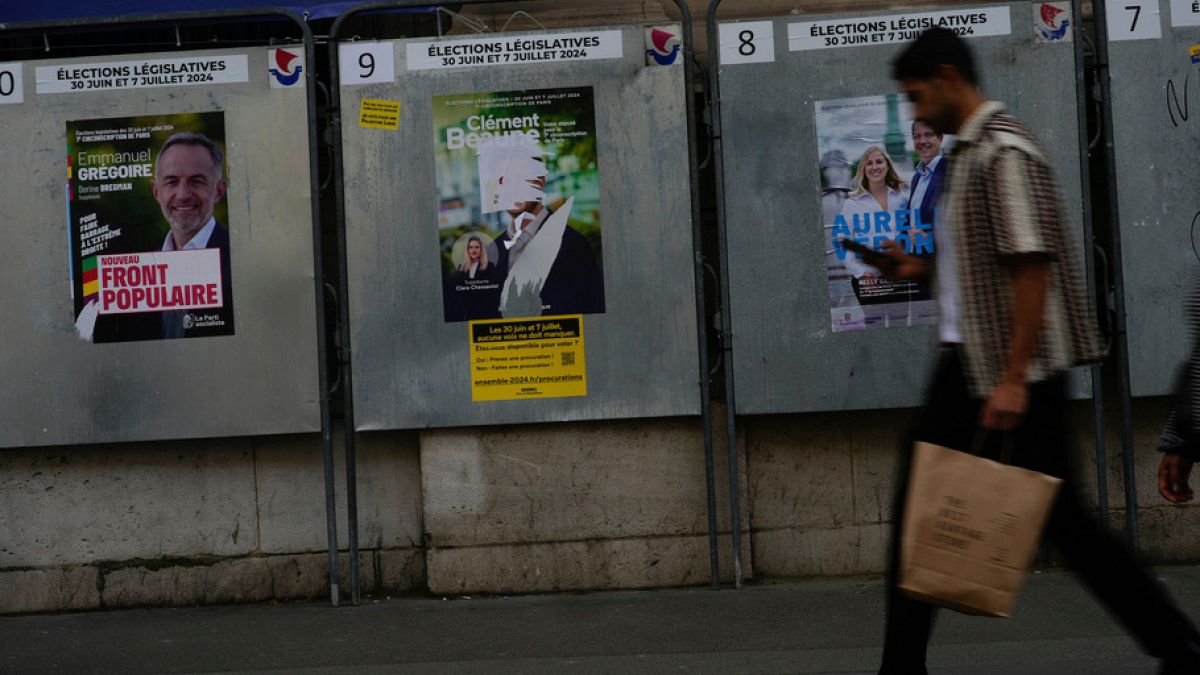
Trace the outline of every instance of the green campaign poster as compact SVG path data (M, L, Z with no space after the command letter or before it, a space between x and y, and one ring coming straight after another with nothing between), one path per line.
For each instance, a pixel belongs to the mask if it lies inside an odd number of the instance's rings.
M602 264L602 220L595 112L592 87L442 95L433 97L434 144L444 318L447 322L549 315L604 313L605 300Z

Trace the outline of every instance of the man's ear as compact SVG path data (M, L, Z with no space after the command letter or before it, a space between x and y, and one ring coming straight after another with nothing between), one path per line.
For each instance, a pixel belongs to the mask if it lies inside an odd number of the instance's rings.
M222 179L217 182L216 187L216 191L217 193L215 201L220 201L226 195L227 185L226 180Z

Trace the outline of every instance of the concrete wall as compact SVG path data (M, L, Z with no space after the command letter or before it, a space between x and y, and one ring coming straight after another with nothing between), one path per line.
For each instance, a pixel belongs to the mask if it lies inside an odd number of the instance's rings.
M323 468L319 436L279 437L104 445L0 451L0 613L154 605L180 605L328 597L328 565ZM358 447L359 484L363 581L367 591L382 593L422 586L425 560L421 550L420 472L414 434L396 434L362 440ZM340 541L345 542L344 498L339 500ZM345 482L339 466L339 493Z
M475 429L426 431L421 434L421 465L429 589L438 593L538 591L690 585L707 583L710 573L703 431L699 419L662 419ZM717 447L719 513L729 514L727 456L722 445ZM731 523L725 515L720 522L723 577L732 581ZM739 472L744 503L746 467L742 456ZM749 571L749 549L746 545L744 566ZM741 531L748 529L748 518L743 514Z
M706 584L710 578L703 432L699 419L688 418L371 433L358 435L357 456L362 576L366 593L507 593ZM321 440L312 435L0 451L0 613L319 598L329 593ZM745 575L766 578L871 574L882 572L893 493L896 449L910 413L890 411L752 417L739 420L738 459ZM1165 400L1148 400L1134 405L1142 550L1151 562L1200 560L1200 509L1167 505L1156 493L1153 444L1166 413ZM535 15L547 25L661 20L676 11L650 2L613 2L583 20L545 3ZM716 461L722 577L732 581L727 463L718 408ZM1109 385L1108 486L1113 527L1123 529L1124 505L1116 408ZM1096 502L1090 403L1071 409L1084 496ZM722 17L781 14L797 5L783 0L754 3L729 0ZM336 437L340 544L346 546L341 434ZM805 2L810 12L852 6L864 11L884 3ZM492 5L484 18L502 23L508 16ZM702 22L705 5L692 2L693 14Z

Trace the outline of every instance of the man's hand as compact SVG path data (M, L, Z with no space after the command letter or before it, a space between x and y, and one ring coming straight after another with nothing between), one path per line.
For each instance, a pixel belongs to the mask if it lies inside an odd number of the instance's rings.
M1194 461L1178 454L1168 452L1163 454L1158 473L1158 490L1165 499L1174 503L1185 503L1193 500L1193 492L1189 485L1189 477Z
M1023 382L1011 380L1007 380L994 387L982 411L980 423L982 427L988 430L1007 431L1014 429L1020 422L1028 409L1028 386Z
M903 248L897 245L894 241L889 240L882 243L883 253L887 260L881 264L875 265L888 280L908 280L917 281L927 279L930 275L930 267L925 260L905 253Z

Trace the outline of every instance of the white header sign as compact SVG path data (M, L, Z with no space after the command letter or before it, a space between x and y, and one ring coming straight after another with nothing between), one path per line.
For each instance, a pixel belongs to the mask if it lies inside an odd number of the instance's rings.
M737 22L720 24L719 29L720 61L721 65L775 62L774 21L756 21L754 22Z
M622 43L622 32L618 30L565 33L547 33L518 37L495 37L461 40L446 40L407 43L407 69L411 71L512 65L621 58L623 54Z
M1173 27L1187 27L1200 26L1200 0L1171 0L1171 21Z
M860 18L848 18L788 24L789 51L795 51L899 43L913 40L925 30L937 26L947 28L965 38L1007 35L1011 33L1010 9L1005 6L966 8L961 10L889 15Z
M1116 41L1150 39L1158 39L1162 37L1161 18L1158 0L1122 0L1121 2L1105 3L1105 8L1109 41Z
M48 66L36 67L36 90L38 94L71 93L91 91L236 83L248 81L247 55L225 55L221 56L209 56Z
M21 62L13 63L0 63L0 104L13 104L22 103L24 99L23 68Z
M365 42L345 43L339 44L339 82L341 86L381 83L390 83L395 82L393 42Z

